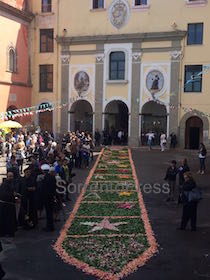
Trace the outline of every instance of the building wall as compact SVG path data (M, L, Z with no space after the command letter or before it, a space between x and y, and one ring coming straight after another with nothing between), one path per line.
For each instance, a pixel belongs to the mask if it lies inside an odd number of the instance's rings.
M0 23L1 27L0 32L0 62L0 87L1 97L0 108L0 112L4 114L7 110L8 107L12 106L18 108L23 108L31 106L31 86L30 82L29 61L29 23L18 17L19 12L15 17L16 9L13 10L13 14L0 10ZM12 73L8 71L8 52L10 47L14 48L17 53L17 73ZM23 117L18 120L24 124L30 123L30 117ZM17 1L19 6L18 6L21 10L21 5L20 1ZM14 0L12 4L16 5L16 1Z
M32 76L33 86L32 103L35 105L39 105L45 102L52 104L54 104L58 101L60 97L58 96L59 88L58 74L59 60L58 50L55 38L57 34L58 17L57 10L57 0L53 0L52 3L52 13L41 13L41 1L32 1L32 11L35 16L31 24L31 31L32 61ZM44 64L53 64L53 92L39 92L39 65ZM51 53L40 53L40 29L54 29L54 51ZM60 130L59 114L59 110L53 110L53 130L55 133ZM35 124L39 126L39 115L35 115L34 120Z
M15 8L22 10L24 10L26 2L28 1L26 0L3 0L1 1Z
M209 14L210 10L210 4L206 1L201 0L190 4L183 0L172 1L162 0L157 1L153 0L148 1L149 5L145 9L133 7L133 0L127 0L129 14L127 22L120 28L115 28L110 22L110 7L114 1L105 0L105 9L93 10L91 5L92 1L74 0L68 1L53 1L53 14L40 15L40 1L34 1L33 12L38 13L36 20L36 29L47 24L48 28L54 25L58 46L52 57L45 55L38 54L38 41L34 44L36 59L34 66L34 102L41 102L41 100L60 100L64 103L69 103L68 109L70 112L72 104L78 95L74 88L74 79L77 72L85 70L89 73L90 83L89 93L82 98L86 100L91 104L94 111L93 121L95 128L104 129L104 116L107 104L114 100L120 100L127 105L129 113L129 136L131 145L138 145L140 141L141 129L141 113L143 108L151 99L146 87L146 76L150 70L160 70L165 79L165 86L158 98L159 101L166 104L167 114L167 134L175 132L179 138L179 144L184 147L185 127L186 119L197 114L205 123L209 123L202 114L210 113L208 95L208 90L210 86L210 70L203 75L203 86L202 93L184 93L184 73L185 65L198 64L206 65L210 64L209 54L210 44L209 30L210 22ZM55 92L51 94L46 93L42 95L37 92L38 84L37 65L44 61L53 62L58 72ZM126 77L124 83L112 83L107 80L109 52L122 49L126 52ZM199 23L204 22L204 37L202 45L187 46L187 32L188 23ZM59 133L69 129L71 115L65 110L57 110L56 111L55 131ZM209 143L209 126L205 124L205 144ZM34 30L37 38L38 30Z
M206 26L209 22L209 13L208 4L204 6L200 5L195 6L187 5L185 0L170 1L164 0L157 0L159 1L151 0L149 2L150 4L148 9L139 9L133 8L133 0L128 0L127 2L130 8L130 15L127 24L119 30L113 27L109 20L109 8L113 0L105 0L105 9L96 11L91 9L91 0L86 1L80 0L76 1L72 0L61 1L60 12L62 16L60 23L60 34L62 34L63 27L67 29L67 36L101 35L118 34L143 33L148 32L159 32L173 30L171 25L175 22L179 30L186 30L187 24L189 22L206 22Z

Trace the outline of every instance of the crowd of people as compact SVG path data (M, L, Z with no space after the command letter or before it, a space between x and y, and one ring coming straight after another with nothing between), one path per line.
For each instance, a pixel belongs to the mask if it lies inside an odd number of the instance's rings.
M7 176L3 181L0 191L0 236L7 236L12 237L14 236L18 226L28 230L36 227L45 209L46 215L46 226L44 230L49 231L53 231L55 221L59 218L59 214L65 205L65 202L70 200L68 190L64 193L58 190L59 187L58 180L67 186L71 183L75 174L72 172L73 168L87 168L93 156L93 152L95 145L89 133L81 132L74 133L70 132L64 135L62 141L62 145L56 142L52 133L47 132L43 133L37 131L33 133L19 131L8 134L6 137L1 136L1 154L6 156L6 162Z
M167 136L163 131L159 133L155 133L151 130L146 133L143 133L141 139L142 144L143 146L147 145L150 151L152 150L152 146L155 145L160 145L161 151L162 152L164 152L167 145L172 149L175 149L177 145L177 138L175 133L171 133L170 136L171 137L167 139Z

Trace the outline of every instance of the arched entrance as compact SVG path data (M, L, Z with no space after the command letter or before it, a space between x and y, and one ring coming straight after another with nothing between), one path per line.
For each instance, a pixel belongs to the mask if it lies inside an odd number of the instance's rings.
M73 131L83 131L92 133L93 129L93 110L91 105L88 101L84 100L78 100L80 101L76 101L72 106L70 112L70 130Z
M155 135L154 143L155 145L159 145L159 141L161 133L162 132L166 133L167 135L167 111L165 105L158 104L158 103L153 101L149 101L144 105L142 109L141 128L141 140L143 145L145 145L147 141L146 136L146 134L150 131L152 131Z
M48 131L49 133L53 132L53 111L44 111L39 113L39 125L42 131ZM39 106L39 110L43 110L47 108L52 109L52 105L47 102L43 103L42 102Z
M123 141L126 145L128 141L128 125L129 113L127 105L123 102L118 100L114 100L107 104L107 105L105 109L105 130L110 133L112 139L116 141L117 132L122 129L123 135Z
M186 121L185 138L185 148L188 149L198 149L201 142L203 142L203 122L199 117L195 116L192 117L191 117Z

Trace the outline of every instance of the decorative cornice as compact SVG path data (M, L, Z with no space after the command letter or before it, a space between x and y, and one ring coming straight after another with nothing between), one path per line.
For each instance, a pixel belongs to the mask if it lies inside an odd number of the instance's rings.
M30 23L33 19L34 18L34 14L30 12L23 11L9 5L1 1L0 2L0 11L6 12L7 13L11 15L21 19L26 22Z
M67 44L71 45L84 44L109 43L113 43L134 42L139 42L160 41L172 41L181 40L186 36L187 32L188 31L175 31L171 32L162 32L140 33L135 33L123 34L111 35L81 36L65 37L61 36L57 36L56 39L59 44L63 45Z

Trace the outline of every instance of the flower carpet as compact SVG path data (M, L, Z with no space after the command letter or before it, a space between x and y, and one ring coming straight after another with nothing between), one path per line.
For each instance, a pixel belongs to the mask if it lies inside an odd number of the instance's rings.
M63 260L69 264L73 265L87 273L93 275L99 279L108 280L116 280L121 279L134 271L139 267L144 265L157 251L157 244L150 225L142 196L141 191L138 187L138 181L130 150L127 148L114 147L112 148L106 148L102 150L96 162L87 179L86 184L81 193L72 212L57 241L54 248Z

